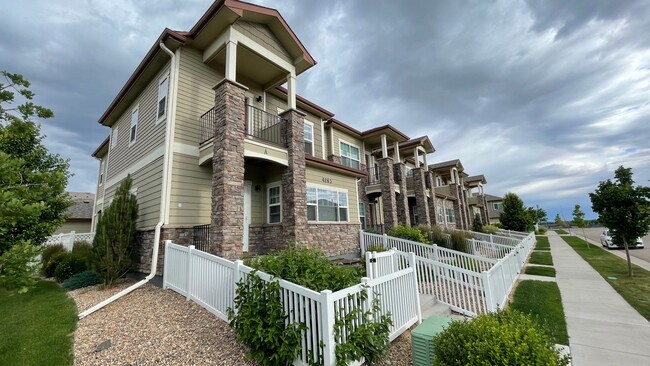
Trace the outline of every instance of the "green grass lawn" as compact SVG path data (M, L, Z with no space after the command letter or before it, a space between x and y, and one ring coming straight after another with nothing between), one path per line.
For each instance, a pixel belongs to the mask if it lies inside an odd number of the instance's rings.
M533 264L548 265L553 265L553 262L552 257L550 252L537 252L533 251L530 256L529 263Z
M2 317L2 334L0 338L0 365L73 365L72 335L76 327L77 320L75 303L57 283L46 281L39 281L35 288L24 294L11 293L0 287L0 313Z
M537 242L535 248L535 250L550 250L550 246L549 242L548 237L544 236L537 236L536 238Z
M558 234L562 235L566 235L570 233L562 229L555 229L557 230L553 230Z
M537 320L549 330L555 342L559 344L568 345L569 343L564 314L559 288L555 282L547 282L526 280L520 282L514 293L512 301L508 307L537 317Z
M650 272L640 267L633 264L633 278L627 276L627 261L612 254L596 246L592 245L588 248L584 240L577 237L562 237L565 241L605 279L623 298L643 316L650 321ZM609 279L609 277L616 277L616 280Z
M526 266L524 274L543 276L551 277L555 277L556 276L556 272L554 268L550 267Z

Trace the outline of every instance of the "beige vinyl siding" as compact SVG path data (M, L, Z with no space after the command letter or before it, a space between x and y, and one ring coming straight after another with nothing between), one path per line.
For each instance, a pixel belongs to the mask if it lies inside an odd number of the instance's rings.
M332 127L327 127L324 129L325 147L325 159L329 159L329 156L333 155L333 151L331 151L331 133Z
M114 126L118 126L118 136L117 145L111 149L109 144L110 156L106 179L111 179L125 170L132 164L150 153L158 147L164 144L164 139L166 119L156 124L157 116L158 83L162 77L169 74L169 61L156 75L133 103L129 106L118 120ZM135 142L129 147L130 137L131 112L138 106L138 114L137 133Z
M171 188L170 211L169 223L172 225L197 225L210 223L211 219L212 175L212 165L204 166L198 166L198 157L175 153L174 156Z
M255 225L267 223L267 191L270 184L278 182L281 184L283 167L276 165L270 164L263 167L255 166L247 164L245 168L245 180L250 181L252 185L251 194L251 224ZM259 192L254 188L259 185Z
M151 163L131 174L133 180L132 187L137 189L138 213L138 217L136 225L138 229L152 228L156 225L160 218L160 207L163 161L162 155ZM104 200L104 208L108 207L114 196L115 192L121 183L121 181L107 187ZM99 206L97 210L102 209Z
M99 199L103 198L104 190L104 185L106 181L106 172L104 172L103 182L100 184L99 180L100 178L102 162L106 163L106 157L105 155L102 159L97 161L98 163L98 169L96 191L95 197L95 201L99 200Z
M194 48L182 47L180 54L180 58L175 128L175 141L198 146L200 133L200 116L209 110L214 107L214 93L213 88L217 83L223 79L223 75L217 70L206 65L202 61L202 53Z
M321 123L320 118L309 113L306 113L305 121L307 121L313 124L313 132L314 136L313 138L314 152L313 156L317 157L322 158L322 138Z
M361 140L351 135L345 133L337 129L334 129L334 154L332 154L340 157L340 143L342 140L359 148L360 164L365 164L364 150L362 146L363 144Z
M267 112L274 114L278 114L284 111L288 108L286 101L280 99L275 96L268 93L267 92L266 102L267 108Z
M91 220L89 219L86 221L67 221L63 224L53 233L54 235L62 233L66 234L72 232L70 231L75 231L75 233L86 233L91 232Z
M360 223L358 215L357 181L355 177L316 168L312 167L306 167L306 179L308 187L312 185L324 188L330 188L334 190L340 190L347 191L348 195L348 213L349 223ZM331 178L331 183L328 182Z
M233 24L233 28L273 53L289 63L293 64L292 58L290 55L271 31L266 25L240 20Z

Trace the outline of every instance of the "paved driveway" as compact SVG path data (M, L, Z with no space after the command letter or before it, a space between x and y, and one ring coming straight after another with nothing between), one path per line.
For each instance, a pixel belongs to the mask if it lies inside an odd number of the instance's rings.
M630 255L646 261L650 263L650 234L643 237L643 240L645 248L643 249L636 249L630 250ZM597 227L595 228L585 228L585 233L588 238L593 240L600 243L600 237L601 233L605 230L603 227ZM582 236L582 230L578 228L572 228L571 230L574 235ZM624 251L621 249L612 249L612 251Z

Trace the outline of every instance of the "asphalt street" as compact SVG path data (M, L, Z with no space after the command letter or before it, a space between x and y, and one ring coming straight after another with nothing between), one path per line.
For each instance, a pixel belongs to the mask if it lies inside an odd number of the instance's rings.
M643 237L643 240L645 248L643 249L634 249L630 250L630 255L646 261L650 263L650 234ZM585 228L585 233L588 238L597 242L600 242L600 236L605 229L606 228L600 227L593 228ZM578 236L582 236L582 229L576 228L572 228L571 231L574 235ZM624 249L609 249L615 251L624 251Z

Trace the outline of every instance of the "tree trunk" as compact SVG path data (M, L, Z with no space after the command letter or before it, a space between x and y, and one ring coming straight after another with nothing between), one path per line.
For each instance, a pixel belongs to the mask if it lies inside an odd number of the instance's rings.
M590 248L590 245L585 233L584 226L582 229L583 233L583 237L584 237L586 244L587 242L587 247Z
M629 277L632 277L633 275L632 265L627 242L625 238L623 238L623 242L626 253L628 268L628 273Z

